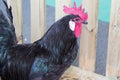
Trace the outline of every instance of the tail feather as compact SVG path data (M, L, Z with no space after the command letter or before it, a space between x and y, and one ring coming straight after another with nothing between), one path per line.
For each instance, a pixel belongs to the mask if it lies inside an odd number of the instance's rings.
M2 44L5 39L6 43L7 44L9 44L6 46L10 46L17 43L16 34L15 33L15 29L13 23L13 19L12 10L11 6L9 9L7 3L5 0L0 0L0 24L1 22L0 27L0 37L3 37L1 38L0 39L0 44Z
M9 9L7 4L6 1L2 0L0 0L0 76L1 74L2 71L1 71L3 67L3 66L5 63L6 57L8 53L7 52L7 51L9 48L10 47L18 43L17 42L14 26L13 23L13 18L11 10L13 8L10 7Z
M10 8L5 0L3 0L4 3L6 7L6 11L11 22L13 23L13 18L12 11L12 7L10 5Z

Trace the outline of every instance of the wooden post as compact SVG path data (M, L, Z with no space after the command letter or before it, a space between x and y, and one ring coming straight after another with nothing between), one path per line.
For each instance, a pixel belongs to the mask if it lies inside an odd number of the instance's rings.
M80 68L85 69L90 71L94 71L95 69L96 53L96 45L97 37L98 21L98 0L91 0L93 1L89 0L83 0L82 5L84 9L85 7L85 11L87 11L88 15L88 23L87 25L83 25L83 28L82 33L80 39L81 39L80 42L80 61L79 59L80 64Z
M46 26L45 22L46 20L46 7L45 0L31 0L31 40L32 42L37 40L41 38L45 32Z
M55 14L55 20L57 20L66 15L65 14L63 11L63 7L64 5L69 6L71 5L72 0L63 0L65 1L61 0L54 0L56 1Z
M15 27L16 35L17 35L18 43L22 43L22 0L10 0L10 4L12 7L13 18L13 22Z
M111 4L112 2L111 13L110 24L109 33L108 48L107 63L106 71L106 75L112 78L116 78L119 77L120 79L120 0L112 0Z
M22 15L23 25L23 43L26 43L24 44L29 43L31 42L31 30L30 32L31 28L31 25L30 20L31 22L30 9L30 0L22 0L22 9L23 17Z

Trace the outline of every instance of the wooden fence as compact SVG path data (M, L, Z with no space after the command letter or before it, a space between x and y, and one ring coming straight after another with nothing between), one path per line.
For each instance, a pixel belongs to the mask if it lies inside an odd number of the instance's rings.
M99 0L83 0L82 3L83 6L86 10L87 11L89 16L88 21L89 24L88 25L84 25L81 37L80 46L80 60L79 58L80 65L80 69L92 72L96 71L95 70L96 52L97 39L98 25L98 12ZM111 11L109 31L108 48L107 55L106 74L105 76L109 78L114 80L115 79L117 80L120 76L120 38L120 0L112 0L111 5ZM30 37L31 35L31 39L30 41L32 42L38 39L45 33L46 29L46 1L44 0L30 0L30 11L31 15L30 19L31 25L30 23L31 32ZM17 35L19 42L20 43L25 41L26 39L23 38L23 22L24 24L22 17L22 1L26 1L24 0L11 0L11 5L13 8L14 23L16 30ZM70 6L72 2L71 0L54 0L56 1L55 14L55 20L56 20L64 16L65 15L62 10L63 10L63 5L67 5ZM85 80L90 80L88 79L87 79Z

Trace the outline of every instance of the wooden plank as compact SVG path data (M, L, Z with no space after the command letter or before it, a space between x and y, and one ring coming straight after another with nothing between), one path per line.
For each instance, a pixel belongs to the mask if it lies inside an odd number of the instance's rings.
M83 25L83 28L80 40L80 56L79 56L80 58L79 63L80 61L80 65L79 65L81 69L89 70L90 71L94 71L95 69L96 53L96 45L97 37L96 39L98 27L98 0L91 0L93 1L87 0L83 0L82 5L83 5L83 9L84 7L86 12L87 10L88 16L88 23L87 25Z
M18 43L22 43L22 0L10 0L10 4L12 7L13 18L13 22L15 27L16 35L17 35Z
M31 0L31 40L32 42L37 40L41 38L45 32L46 26L45 22L46 20L45 21L46 17L46 9L45 0Z
M111 15L110 22L109 33L108 48L107 63L106 71L107 69L106 74L106 75L112 78L120 78L120 0L112 0Z
M64 74L61 78L60 80L109 80L109 78L96 74L92 72L86 71L76 67L72 66L64 73Z
M23 17L22 15L23 23L23 43L30 43L31 41L31 30L30 32L31 28L31 25L30 20L31 22L30 18L31 20L30 11L30 0L22 0L22 9Z
M57 20L66 15L63 11L63 7L64 5L69 6L71 5L72 1L73 0L63 0L65 1L61 0L55 0L56 2L55 15L55 20Z

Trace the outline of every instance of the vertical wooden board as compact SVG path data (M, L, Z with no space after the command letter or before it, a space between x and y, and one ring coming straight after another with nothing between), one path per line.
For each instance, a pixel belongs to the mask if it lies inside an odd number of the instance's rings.
M31 40L32 42L37 40L41 38L45 32L46 25L45 23L46 19L45 21L46 17L45 18L46 14L46 9L45 0L31 0Z
M40 32L41 36L40 36L41 38L44 34L46 30L46 0L40 0L40 6L39 4L40 10L40 25L41 29L40 27L41 34Z
M57 20L66 15L65 14L63 11L63 7L64 5L69 6L71 5L72 1L73 0L63 0L65 1L61 0L54 0L56 1L55 14L55 20Z
M31 31L30 23L31 25L30 21L31 17L30 16L30 0L22 0L22 14L23 14L22 18L23 22L22 20L23 26L23 30L22 28L23 32L22 31L23 35L23 43L30 43L31 41L31 33L30 29Z
M108 48L107 60L106 73L107 76L114 78L120 77L120 0L112 0L111 13L110 24L109 33Z
M87 25L83 25L83 28L80 40L80 56L79 56L80 58L79 63L80 63L79 67L80 65L80 68L91 71L94 71L95 69L96 53L96 45L97 37L98 21L98 0L91 0L93 1L89 0L84 0L82 1L83 9L84 7L86 12L87 10L88 16L88 23Z
M17 35L18 43L22 43L22 0L10 0L10 4L12 7L13 18L13 22L15 27L16 35Z

